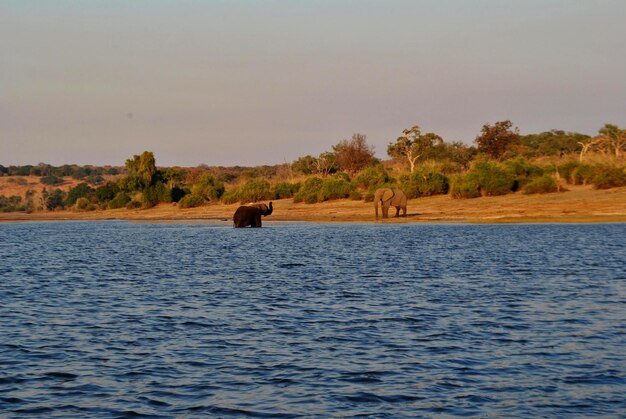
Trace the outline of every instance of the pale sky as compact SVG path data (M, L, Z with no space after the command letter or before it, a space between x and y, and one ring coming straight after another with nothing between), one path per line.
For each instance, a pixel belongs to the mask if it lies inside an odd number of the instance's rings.
M145 150L154 151L158 166L237 165L278 164L309 154L316 156L356 132L366 134L378 157L387 159L386 146L400 135L403 129L417 124L442 136L445 140L472 143L483 124L509 119L525 134L557 129L593 134L607 121L626 128L626 0L334 0L192 1L132 0L72 1L0 0L0 164L66 164L122 165L126 159Z

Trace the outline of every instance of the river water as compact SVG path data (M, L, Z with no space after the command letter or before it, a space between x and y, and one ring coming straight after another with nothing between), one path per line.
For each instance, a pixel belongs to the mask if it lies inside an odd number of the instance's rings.
M423 417L442 416L487 417L617 417L626 413L626 224L560 225L477 225L264 223L263 229L233 229L229 223L145 224L116 222L0 223L0 417L293 417L356 416Z

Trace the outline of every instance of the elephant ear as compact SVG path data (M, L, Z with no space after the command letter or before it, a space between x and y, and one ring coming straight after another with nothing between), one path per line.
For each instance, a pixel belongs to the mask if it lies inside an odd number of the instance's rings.
M267 212L268 208L266 204L262 203L260 204L256 204L256 205L259 209L262 214L265 214Z
M383 191L381 195L381 199L384 201L386 201L392 199L394 195L394 191L390 189L383 189Z

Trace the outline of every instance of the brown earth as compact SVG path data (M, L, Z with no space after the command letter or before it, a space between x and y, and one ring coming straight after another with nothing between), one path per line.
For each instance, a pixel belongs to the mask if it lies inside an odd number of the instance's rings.
M526 195L518 193L495 197L485 197L473 199L453 199L449 196L436 196L409 200L407 217L385 219L380 222L392 222L501 223L554 222L576 223L599 222L626 222L626 188L617 188L606 190L595 190L587 186L567 186L571 189L566 192L536 195ZM113 219L155 221L170 220L215 220L230 221L238 204L213 204L197 208L181 209L173 204L162 204L150 209L129 210L125 209L84 212L67 211L27 213L0 213L0 221L41 220L104 220ZM314 204L295 203L290 199L274 201L274 211L271 216L264 218L264 222L289 221L341 222L375 222L373 204L362 201L340 200ZM395 209L391 209L390 214L395 214Z

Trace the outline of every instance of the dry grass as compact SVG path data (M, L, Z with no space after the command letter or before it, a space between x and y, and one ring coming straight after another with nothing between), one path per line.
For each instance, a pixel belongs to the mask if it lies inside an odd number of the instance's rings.
M380 222L401 223L416 222L495 223L554 222L626 222L626 188L617 188L606 190L595 190L587 186L571 186L568 192L538 195L526 195L519 193L501 196L462 200L453 199L448 196L436 196L409 200L407 217L385 219ZM62 211L58 212L18 213L8 213L0 214L0 221L37 220L95 220L114 219L154 221L159 220L230 220L238 204L215 204L197 208L181 209L172 204L162 204L150 209L129 210L125 209L87 212ZM361 201L341 200L315 204L293 203L292 199L274 201L274 213L263 221L370 222L375 222L373 204ZM395 215L395 208L389 212Z

